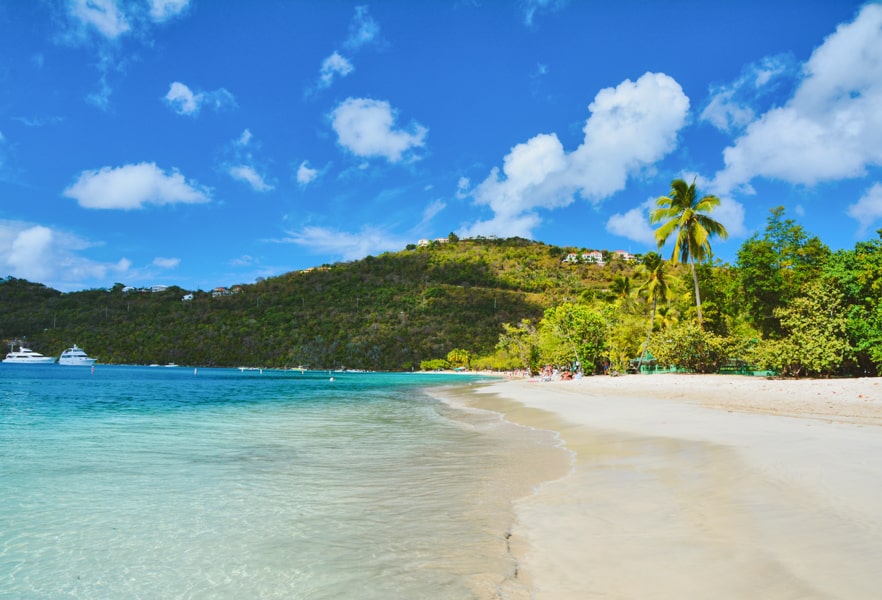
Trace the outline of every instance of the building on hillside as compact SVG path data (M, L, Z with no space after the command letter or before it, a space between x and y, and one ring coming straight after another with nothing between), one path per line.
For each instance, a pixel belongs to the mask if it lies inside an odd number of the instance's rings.
M185 302L191 301L195 298L193 293L187 293L189 294L185 294L182 298L182 301Z
M220 286L215 288L212 292L212 297L216 298L217 297L227 296L230 295L230 290L222 286Z
M617 250L613 253L619 257L626 262L632 262L635 260L635 256L628 252L623 250Z
M581 254L575 253L568 253L562 260L563 263L575 264L582 263L604 265L603 253L595 250L596 251L585 252Z

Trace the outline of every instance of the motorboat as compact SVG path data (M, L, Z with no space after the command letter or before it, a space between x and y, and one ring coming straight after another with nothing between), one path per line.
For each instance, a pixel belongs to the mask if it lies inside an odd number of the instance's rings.
M89 366L94 364L97 359L89 357L85 352L74 343L73 347L64 350L61 355L58 362L60 365L73 366Z
M54 356L47 356L20 345L18 351L13 351L10 344L10 351L2 362L13 364L52 364L56 360Z

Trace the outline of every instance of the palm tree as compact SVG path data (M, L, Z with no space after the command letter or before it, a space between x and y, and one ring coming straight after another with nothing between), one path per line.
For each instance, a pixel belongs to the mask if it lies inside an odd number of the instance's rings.
M652 224L663 222L655 232L655 237L660 249L673 233L677 232L671 261L675 263L680 262L689 262L693 278L699 327L702 325L701 301L695 263L705 260L711 252L709 240L714 234L726 240L728 234L724 226L706 215L720 204L720 199L712 195L703 196L698 200L694 180L690 186L683 179L676 179L672 182L669 196L659 197L656 202L658 207L651 212L650 220Z
M665 262L661 256L654 252L649 252L644 256L642 264L638 268L638 272L646 276L646 280L639 286L637 292L645 297L651 304L651 311L647 335L637 367L639 372L648 348L649 340L654 327L658 304L668 302L672 296L672 291L668 284L665 271Z

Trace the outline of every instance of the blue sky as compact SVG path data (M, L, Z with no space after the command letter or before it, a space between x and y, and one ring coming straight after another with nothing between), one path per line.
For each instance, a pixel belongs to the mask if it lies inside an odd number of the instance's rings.
M236 0L9 0L0 4L0 275L29 279L64 291L125 285L165 284L204 290L402 248L422 238L481 235L520 236L563 246L641 252L655 249L647 212L675 178L696 179L700 191L723 199L714 216L728 227L730 238L712 242L717 257L732 263L743 240L764 228L770 209L777 206L835 250L872 238L882 225L882 4L830 0L732 1L570 0L376 2Z

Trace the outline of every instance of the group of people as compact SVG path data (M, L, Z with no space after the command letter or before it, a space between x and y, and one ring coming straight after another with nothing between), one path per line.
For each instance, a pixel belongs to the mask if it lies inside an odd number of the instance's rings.
M541 381L566 380L581 379L583 376L582 371L578 368L573 368L565 367L559 370L559 369L550 365L547 365L540 371L539 376Z

